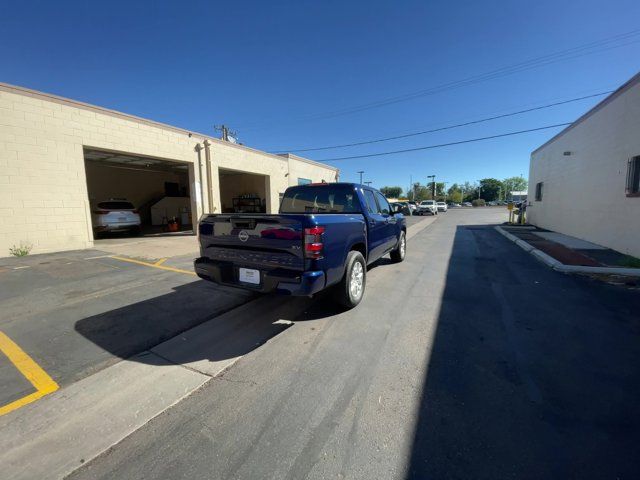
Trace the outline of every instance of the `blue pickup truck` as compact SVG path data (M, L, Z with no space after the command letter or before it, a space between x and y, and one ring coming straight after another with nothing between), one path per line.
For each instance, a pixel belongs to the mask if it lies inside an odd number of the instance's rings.
M279 214L210 214L203 217L199 224L200 257L195 260L195 271L199 277L223 285L238 287L259 292L276 292L281 294L310 296L322 290L332 287L338 301L349 309L361 302L366 283L366 267L388 253L394 262L402 262L406 253L406 221L402 214L392 209L385 197L377 190L359 184L345 183L323 183L291 187L286 190L281 202Z

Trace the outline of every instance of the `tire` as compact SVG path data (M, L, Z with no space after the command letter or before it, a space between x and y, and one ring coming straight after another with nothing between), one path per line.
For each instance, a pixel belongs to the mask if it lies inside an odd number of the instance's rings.
M336 287L336 301L348 309L353 308L359 304L364 294L366 283L366 263L362 254L357 251L350 251L347 257L345 272L343 278ZM358 289L352 282L358 283L358 275L360 278L360 288Z
M391 251L390 256L393 262L399 263L403 261L405 257L406 253L406 236L404 231L402 231L399 239L397 248Z

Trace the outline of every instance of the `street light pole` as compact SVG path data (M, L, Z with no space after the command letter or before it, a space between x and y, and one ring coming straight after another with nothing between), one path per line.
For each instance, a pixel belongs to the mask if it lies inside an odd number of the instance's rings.
M360 182L358 183L363 184L363 175L364 171L360 171L356 172L360 175Z

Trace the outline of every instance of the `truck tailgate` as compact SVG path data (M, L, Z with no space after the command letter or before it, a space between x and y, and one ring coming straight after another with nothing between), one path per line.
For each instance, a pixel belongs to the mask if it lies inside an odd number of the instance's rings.
M230 263L251 268L268 269L282 269L303 271L305 266L303 246L303 215L283 215L213 214L202 219L199 227L201 255L211 260Z

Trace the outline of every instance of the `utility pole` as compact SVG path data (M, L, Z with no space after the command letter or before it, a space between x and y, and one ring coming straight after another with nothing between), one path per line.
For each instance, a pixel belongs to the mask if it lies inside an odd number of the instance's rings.
M436 175L430 175L426 177L432 179L432 199L435 200L435 181Z
M219 126L214 126L214 129L221 132L221 140L229 142L230 138L232 138L232 143L237 143L237 132L235 131L231 131L228 126L227 126L223 124Z
M358 183L363 184L363 175L364 171L360 171L356 172L360 175L360 182Z
M363 183L366 184L368 186L372 185L370 184L374 182L371 181L367 181Z

